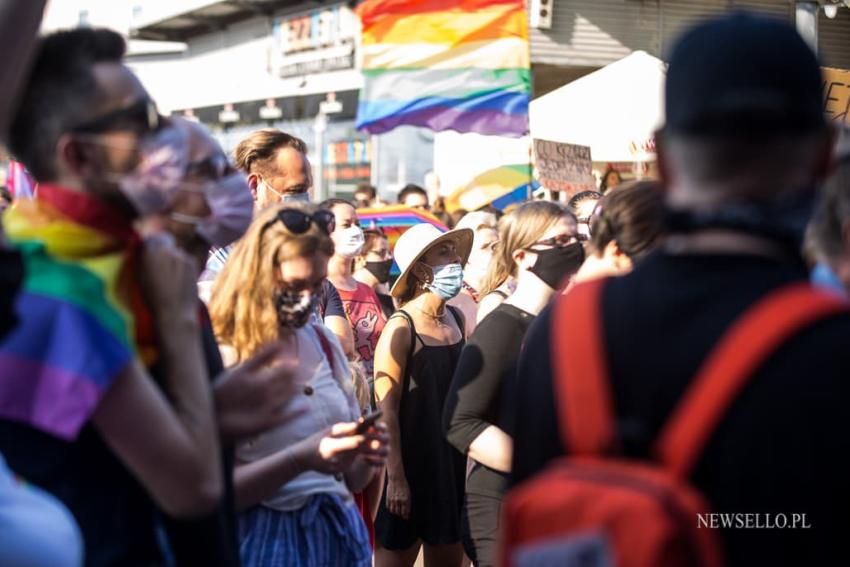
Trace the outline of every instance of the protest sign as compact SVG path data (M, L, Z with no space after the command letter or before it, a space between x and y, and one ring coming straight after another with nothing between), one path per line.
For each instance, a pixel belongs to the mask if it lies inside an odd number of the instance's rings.
M850 116L847 115L850 108L850 71L835 68L823 67L824 87L824 109L827 119L833 121L850 125Z
M539 139L533 140L536 175L541 185L551 191L565 192L568 197L580 192L588 190L596 190L596 184L592 172L591 147Z

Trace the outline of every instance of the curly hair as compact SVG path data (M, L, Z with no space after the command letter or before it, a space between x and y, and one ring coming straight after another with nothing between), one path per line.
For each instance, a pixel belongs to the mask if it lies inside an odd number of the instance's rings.
M210 314L214 330L220 343L231 346L236 352L238 361L245 360L257 352L265 345L279 337L279 325L273 299L273 293L280 285L279 265L287 260L324 254L328 259L334 254L332 239L313 223L304 234L295 234L289 231L282 222L276 220L278 213L286 209L296 209L312 215L315 208L299 203L286 203L266 208L255 220L233 250L225 266L215 281L210 302Z

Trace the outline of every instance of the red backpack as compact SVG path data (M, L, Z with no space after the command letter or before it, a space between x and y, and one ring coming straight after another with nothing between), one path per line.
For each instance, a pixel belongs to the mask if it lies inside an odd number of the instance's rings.
M557 301L552 327L554 391L559 409L559 429L570 455L554 461L547 469L510 491L504 500L500 557L502 567L613 567L723 566L723 555L717 530L698 527L698 515L709 511L708 503L687 479L719 422L749 378L786 341L798 331L816 321L848 309L840 298L818 291L806 284L796 284L774 291L745 312L720 339L663 428L654 446L655 460L630 460L616 456L615 424L601 321L601 296L604 280L578 286Z

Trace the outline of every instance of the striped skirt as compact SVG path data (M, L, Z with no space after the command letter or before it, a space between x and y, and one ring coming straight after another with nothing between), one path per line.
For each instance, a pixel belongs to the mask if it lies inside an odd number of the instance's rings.
M253 507L240 516L240 554L243 567L372 567L372 553L367 532L357 507L353 502L347 502L338 495L319 494L311 497L303 507L295 511L283 512L260 506Z

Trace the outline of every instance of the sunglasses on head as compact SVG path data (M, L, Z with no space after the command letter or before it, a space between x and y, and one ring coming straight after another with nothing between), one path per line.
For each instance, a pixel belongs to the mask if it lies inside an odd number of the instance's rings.
M329 211L321 210L313 214L309 214L299 210L293 209L283 209L277 213L276 217L265 225L264 230L274 223L278 221L282 222L288 231L294 234L299 235L308 231L311 224L314 224L328 236L335 230L335 219L334 214Z
M156 132L161 126L163 120L158 111L154 102L149 97L138 100L127 106L105 114L71 128L72 132L94 134L120 130L131 130L142 134Z

